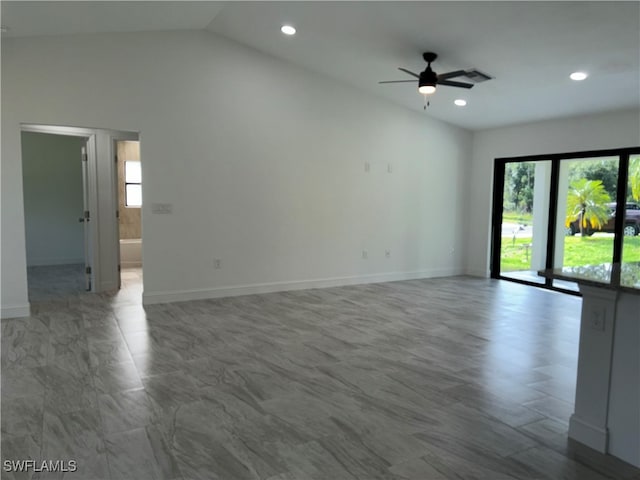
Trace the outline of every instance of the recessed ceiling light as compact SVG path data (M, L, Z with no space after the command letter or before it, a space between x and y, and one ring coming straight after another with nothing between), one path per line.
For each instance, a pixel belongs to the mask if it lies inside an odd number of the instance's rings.
M283 25L281 28L281 32L286 35L293 35L296 33L296 29L293 26L289 25Z
M462 99L456 99L454 102L455 105L460 106L466 106L467 102L466 100Z
M585 79L589 76L587 74L583 72L577 71L578 72L573 72L570 76L571 79L575 81L580 81Z

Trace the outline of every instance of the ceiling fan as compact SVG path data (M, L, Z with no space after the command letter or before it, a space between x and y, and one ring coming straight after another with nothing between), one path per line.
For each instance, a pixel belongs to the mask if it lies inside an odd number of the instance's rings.
M424 95L429 95L435 93L437 85L441 85L469 89L473 87L474 84L450 80L450 79L467 75L468 71L462 70L453 71L442 74L436 74L431 67L431 63L437 58L437 54L432 52L425 52L422 57L428 64L425 70L419 74L413 72L409 70L399 67L400 70L418 79L418 92ZM415 82L415 80L402 80L382 81L378 82L379 84L396 83L402 83Z

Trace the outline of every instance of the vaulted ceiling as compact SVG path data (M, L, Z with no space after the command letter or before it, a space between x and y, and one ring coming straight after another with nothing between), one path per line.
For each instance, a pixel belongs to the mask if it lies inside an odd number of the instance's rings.
M381 85L377 81L411 78L396 68L403 67L416 72L424 70L423 51L434 51L440 55L432 67L440 73L452 70L475 68L495 78L467 90L441 86L430 98L430 105L424 114L470 129L481 129L533 121L605 111L640 107L640 2L240 2L20 2L2 1L3 38L14 37L109 32L151 31L189 29L210 31L368 92L405 107L423 112L423 99L412 83ZM279 31L283 23L296 26L297 34L288 38ZM588 78L581 82L571 81L568 75L575 71L588 72ZM452 101L459 98L467 100L467 107L456 107Z

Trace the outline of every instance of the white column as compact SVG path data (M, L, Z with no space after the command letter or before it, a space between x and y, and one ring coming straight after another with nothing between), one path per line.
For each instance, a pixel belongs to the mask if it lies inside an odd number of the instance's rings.
M569 433L570 437L602 453L607 453L609 436L608 427L609 393L611 374L616 302L618 291L581 285L580 290L583 295L575 405L575 410L570 420Z
M560 268L563 266L564 254L565 230L565 223L567 204L567 195L569 184L569 165L566 161L561 163L561 167L559 173L558 191L556 221L556 230L554 252L554 268Z
M549 210L549 196L551 177L551 161L541 161L535 163L533 206L532 216L533 232L532 230L531 265L531 270L537 271L545 269Z
M590 286L581 285L580 290L583 295L575 405L575 410L570 420L569 433L570 437L602 453L607 453L640 468L640 314L640 292L634 293Z
M609 453L633 465L640 467L640 292L636 294L620 292L616 306L616 323L615 327L609 402L608 424L609 436Z

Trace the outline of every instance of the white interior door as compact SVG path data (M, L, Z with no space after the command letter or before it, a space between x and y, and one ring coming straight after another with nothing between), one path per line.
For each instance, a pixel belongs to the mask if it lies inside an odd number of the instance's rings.
M83 223L84 239L85 275L85 286L87 291L96 291L96 285L95 278L96 272L94 244L97 219L95 213L95 208L92 204L91 197L91 193L95 186L95 182L91 182L92 174L94 170L96 149L95 142L95 135L91 135L86 141L85 146L82 147L82 168L83 190L83 211L79 221Z
M87 291L91 291L93 282L91 276L92 271L91 264L91 235L89 223L90 221L90 215L88 195L88 147L86 145L82 147L82 168L83 190L83 212L79 219L82 224L83 222L84 244L85 274L85 287Z

